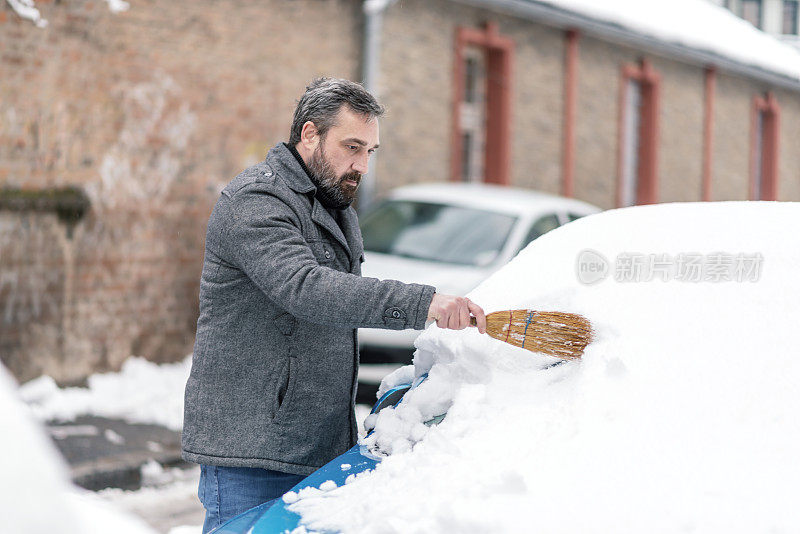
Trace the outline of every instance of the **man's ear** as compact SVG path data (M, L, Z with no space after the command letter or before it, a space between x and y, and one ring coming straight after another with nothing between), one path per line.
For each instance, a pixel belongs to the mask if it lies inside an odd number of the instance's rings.
M320 139L318 130L315 124L311 121L306 121L302 126L300 142L308 151L314 151L319 143Z

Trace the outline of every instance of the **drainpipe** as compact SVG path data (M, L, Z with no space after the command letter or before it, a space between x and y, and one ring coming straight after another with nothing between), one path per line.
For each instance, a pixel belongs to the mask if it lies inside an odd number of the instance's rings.
M363 85L376 99L380 100L379 87L381 42L383 15L386 9L396 2L396 0L364 0L362 7L365 19L365 26L363 44ZM359 199L359 211L363 212L374 202L377 189L377 151L370 159L370 171L361 184Z

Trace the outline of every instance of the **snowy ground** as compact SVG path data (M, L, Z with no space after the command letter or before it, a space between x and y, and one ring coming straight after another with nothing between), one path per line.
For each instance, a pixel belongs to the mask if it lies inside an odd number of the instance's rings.
M98 496L115 507L141 518L159 533L172 534L200 534L204 513L197 497L197 491L199 476L199 465L188 469L175 468L165 469L154 461L142 467L143 487L136 491L126 491L112 488L96 492Z
M418 338L414 374L429 373L429 378L397 407L379 413L375 433L364 441L392 453L372 473L361 475L351 484L298 501L292 508L302 514L307 527L345 532L745 532L798 532L800 521L794 505L800 474L795 450L800 437L800 397L795 393L800 371L795 331L800 318L797 296L800 292L800 251L792 238L800 232L800 204L742 202L670 204L615 210L588 217L543 236L469 296L488 311L529 308L578 312L592 320L597 334L582 360L551 366L555 361L480 335L475 330L445 331L432 326ZM442 424L428 429L422 422L447 410Z
M159 424L175 430L182 429L184 390L191 366L190 355L180 363L158 365L141 358L134 357L125 361L120 372L96 374L89 377L86 388L77 387L60 389L50 376L43 376L28 382L20 388L20 394L40 421L56 420L65 421L73 420L75 416L85 414L122 419L135 423L148 423Z
M151 530L140 520L122 513L89 492L78 489L69 483L67 467L41 426L35 422L28 409L18 397L16 384L4 367L0 364L0 436L4 437L0 443L0 470L4 474L0 486L0 509L2 516L0 531L18 534L40 534L54 532L65 534L104 534L108 532L119 534L153 534Z

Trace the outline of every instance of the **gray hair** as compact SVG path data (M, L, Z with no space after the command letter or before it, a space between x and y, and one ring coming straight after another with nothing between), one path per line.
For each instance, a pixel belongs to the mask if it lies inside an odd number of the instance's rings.
M308 121L313 122L322 138L336 122L336 117L343 105L347 105L354 112L372 118L381 116L385 110L370 93L359 84L345 79L331 78L316 78L308 85L295 110L290 132L289 145L295 145L300 142L303 125Z

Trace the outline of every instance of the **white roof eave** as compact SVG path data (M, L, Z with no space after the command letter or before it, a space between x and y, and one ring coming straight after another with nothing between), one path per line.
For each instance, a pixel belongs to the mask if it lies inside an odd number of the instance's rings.
M451 0L458 3L483 8L513 16L536 21L551 26L564 29L576 29L588 35L619 44L642 50L655 55L695 65L712 66L731 73L753 78L779 87L796 91L800 89L800 79L795 78L754 65L743 63L714 52L694 48L683 44L671 42L640 33L630 28L550 5L529 0Z

